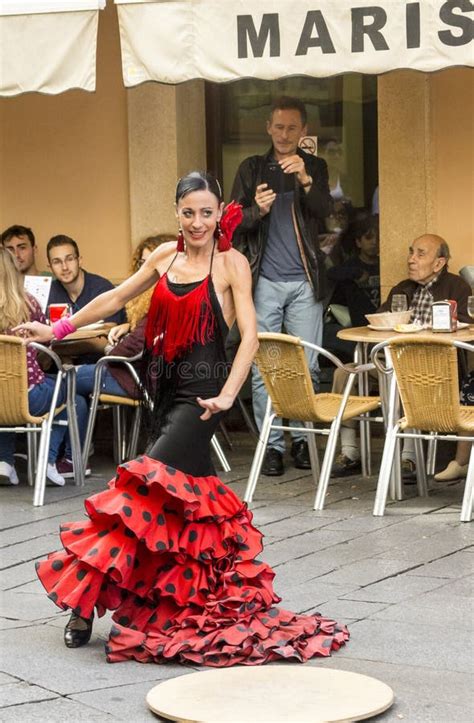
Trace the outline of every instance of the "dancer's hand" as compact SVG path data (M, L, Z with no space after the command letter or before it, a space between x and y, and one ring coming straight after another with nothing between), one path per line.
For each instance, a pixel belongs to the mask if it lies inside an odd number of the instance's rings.
M232 407L234 400L232 396L227 394L222 394L217 397L206 399L197 398L198 404L206 410L200 417L203 421L209 420L212 416L214 414L221 412L226 411Z
M53 330L51 326L35 321L33 322L25 322L12 329L13 332L26 332L27 336L25 340L26 343L32 342L36 342L44 344L50 342L53 338Z

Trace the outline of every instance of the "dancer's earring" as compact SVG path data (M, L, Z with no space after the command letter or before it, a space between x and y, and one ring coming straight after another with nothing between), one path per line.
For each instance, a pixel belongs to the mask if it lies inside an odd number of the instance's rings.
M177 251L180 252L184 252L185 248L184 237L181 227L179 227L177 239Z

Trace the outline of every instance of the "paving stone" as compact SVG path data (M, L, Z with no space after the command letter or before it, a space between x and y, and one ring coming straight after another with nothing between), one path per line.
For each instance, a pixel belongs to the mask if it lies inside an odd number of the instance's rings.
M402 665L418 666L440 670L447 670L462 673L472 669L472 646L468 644L464 628L450 625L443 630L439 626L426 623L415 626L403 621L384 620L372 618L354 623L351 628L350 657L365 659L369 654L371 660Z
M37 720L50 723L52 721L74 723L91 720L114 721L114 717L103 712L92 708L76 701L72 701L64 698L57 698L50 701L28 703L21 705L15 705L1 710L1 717L2 723L6 721L19 721L26 723Z
M460 578L472 573L474 569L474 561L468 551L464 550L423 565L408 573L415 576L424 576L446 578Z
M4 673L0 672L0 684L1 686L6 685L13 683L19 682L18 679Z
M33 580L36 579L36 575L33 561L30 561L26 563L16 565L0 572L0 590L10 590Z
M419 563L432 561L462 549L471 544L474 538L472 530L468 530L463 526L455 529L442 531L425 539L414 541L409 545L405 544L393 548L380 556L407 561Z
M400 521L391 517L379 517L355 515L352 515L343 519L330 523L326 529L343 530L353 531L358 533L362 533L389 527L389 526L400 523Z
M284 539L288 539L294 536L309 532L318 529L332 529L328 524L328 520L323 517L311 517L298 514L276 522L271 522L267 524L258 526L260 530L266 537L270 536Z
M344 618L350 618L357 620L368 618L386 607L386 603L364 602L344 599L344 598L332 599L328 602L320 605L319 610L322 614L328 617L332 617L337 619Z
M0 565L2 569L10 567L24 562L33 561L45 556L50 552L62 548L57 534L49 534L39 537L32 541L27 541L12 545L1 550L0 559Z
M54 613L55 607L53 603L48 599L46 595L41 596L8 591L10 592L3 592L0 598L0 612L1 616L11 620L30 621L43 619L50 616Z
M13 620L5 618L0 618L0 630L4 630L12 628L25 627L31 626L35 624L34 621L27 621Z
M63 640L57 629L48 625L39 625L33 637L27 628L2 632L2 668L4 672L63 695L142 681L170 678L187 673L190 668L173 664L157 665L146 665L132 661L113 665L106 664L103 641L97 639L95 633L89 645L76 649L69 649L64 646ZM18 655L19 650L29 651L27 655ZM48 661L45 665L45 651L48 651Z
M344 531L335 531L317 530L283 540L266 546L265 551L265 557L271 565L275 565L295 559L312 552L332 547L336 544L349 539L353 533L348 533Z
M279 581L277 579L276 590L277 594L281 591L282 601L280 607L299 613L321 607L326 603L330 605L333 603L337 604L339 597L348 591L344 586L329 585L322 583L318 580L311 580L305 583L291 587L286 586L280 588ZM351 617L357 617L352 614Z
M353 593L343 596L349 599L369 602L392 603L396 603L421 594L439 587L445 584L445 581L439 578L418 577L404 574L399 575L367 585Z
M153 714L146 704L146 694L160 682L158 678L152 681L138 683L77 694L71 696L72 699L113 715L116 719L132 721L156 721L157 717Z
M57 534L60 525L64 520L64 514L54 515L43 520L38 520L29 524L22 524L15 527L0 531L0 548L7 547L11 545L29 540L32 541L39 537L49 534ZM73 511L72 509L70 514L79 518L84 514L84 510L81 498L81 502ZM0 556L3 554L0 549ZM32 546L34 546L34 542L31 542Z
M401 560L391 560L375 558L370 560L360 560L324 575L324 582L338 584L346 582L353 582L361 586L365 586L377 581L404 571L407 566L405 562Z
M26 682L17 682L4 685L0 688L0 707L3 707L52 699L58 697L57 693L35 685L31 685Z

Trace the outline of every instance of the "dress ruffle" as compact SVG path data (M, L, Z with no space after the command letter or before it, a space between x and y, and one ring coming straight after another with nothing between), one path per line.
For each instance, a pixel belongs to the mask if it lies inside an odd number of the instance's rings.
M89 520L64 524L59 531L64 551L52 553L46 560L37 564L37 572L51 599L62 609L70 608L83 617L89 618L95 609L102 616L107 609L114 610L112 627L106 651L109 663L132 659L142 662L163 662L168 660L219 667L237 664L260 664L280 659L292 658L303 662L316 655L327 656L346 642L350 634L345 627L319 615L297 615L275 606L280 600L273 590L274 571L257 557L262 550L262 534L252 525L252 514L234 492L215 476L194 477L145 456L121 465L107 489L87 499L85 505Z

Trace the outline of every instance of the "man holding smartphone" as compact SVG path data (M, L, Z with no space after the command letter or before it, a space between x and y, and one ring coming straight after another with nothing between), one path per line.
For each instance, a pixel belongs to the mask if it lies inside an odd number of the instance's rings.
M307 116L304 104L297 98L281 97L273 103L266 130L273 143L267 154L246 158L238 169L230 197L243 205L243 219L236 233L235 244L247 257L251 266L254 285L254 300L257 313L258 331L286 332L318 345L322 343L324 280L324 270L317 246L319 227L331 209L327 166L324 160L304 152L298 146L299 141L307 132ZM284 435L273 429L262 469L263 474L275 476L283 474ZM265 412L267 396L259 371L254 367L252 380L253 408L257 425L261 428ZM310 468L308 446L302 433L294 433L291 451L295 466L304 469ZM308 353L308 362L315 385L319 372L316 353Z

